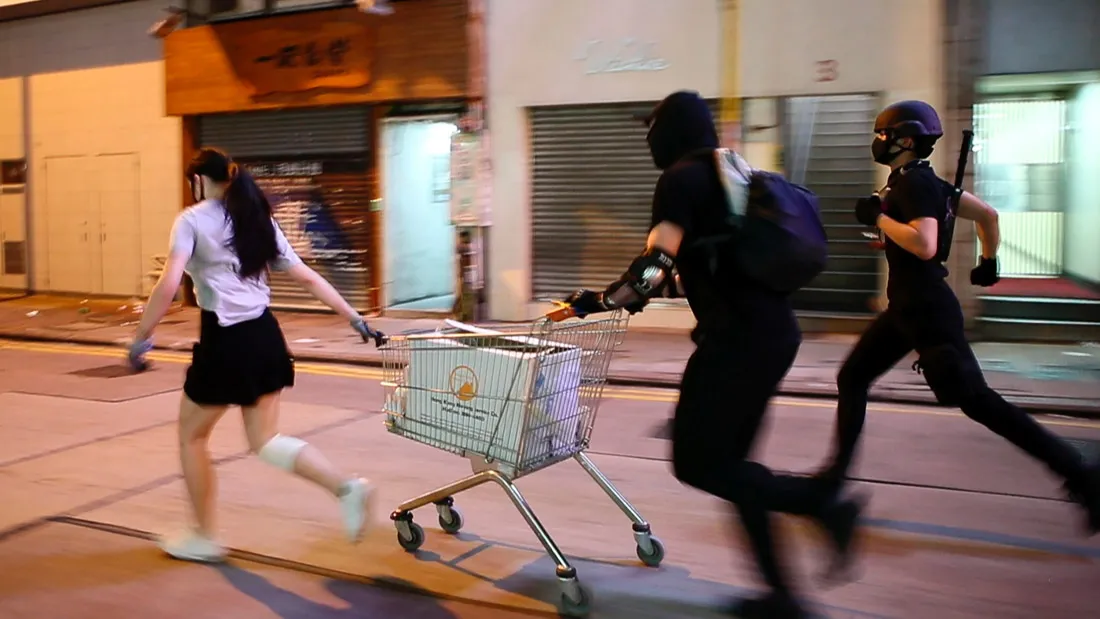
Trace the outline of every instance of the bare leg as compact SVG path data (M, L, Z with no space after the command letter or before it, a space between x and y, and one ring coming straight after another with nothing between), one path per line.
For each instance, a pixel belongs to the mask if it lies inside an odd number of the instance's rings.
M180 445L180 461L198 532L205 537L213 537L214 504L216 485L216 480L208 449L208 439L214 427L226 410L224 406L201 407L184 395L181 400L178 429Z
M249 446L253 453L257 453L277 435L280 392L262 396L253 406L243 408L244 425ZM298 453L292 469L293 473L324 488L335 496L340 496L344 485L352 478L340 472L318 449L307 443Z
M359 540L372 518L374 492L366 480L352 478L342 473L314 447L299 439L279 435L277 431L279 392L261 397L254 405L243 408L245 430L250 448L264 461L293 473L324 488L339 499L345 530L352 542Z

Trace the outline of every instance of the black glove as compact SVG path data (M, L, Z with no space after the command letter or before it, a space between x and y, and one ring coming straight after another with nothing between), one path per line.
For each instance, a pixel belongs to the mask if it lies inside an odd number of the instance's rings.
M998 272L998 263L996 258L986 258L982 257L978 266L972 269L970 276L971 283L976 286L987 287L991 286L999 282L1000 278Z
M603 294L586 289L582 289L575 292L565 299L564 303L568 304L574 311L576 317L583 318L590 314L605 312L609 310L603 299Z
M876 227L878 219L883 213L883 204L879 194L874 194L857 200L855 207L855 215L857 220L864 225L871 227Z

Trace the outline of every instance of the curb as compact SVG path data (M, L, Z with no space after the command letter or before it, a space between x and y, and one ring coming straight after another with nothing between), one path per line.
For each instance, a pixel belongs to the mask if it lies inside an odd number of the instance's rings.
M1048 415L1053 414L1082 419L1100 420L1100 407L1080 404L1045 403L1004 398L1031 415ZM86 338L67 338L21 333L0 333L0 338L16 341L47 343L62 343L89 346L118 346L113 340ZM329 355L305 352L292 354L296 360L313 363L343 364L364 367L384 367L381 359L335 355ZM664 389L679 389L678 380L639 376L617 375L610 373L607 384L616 386ZM902 404L948 408L940 405L931 397L925 398L891 394L873 390L868 397L868 402ZM777 396L823 399L836 399L837 394L832 391L809 388L799 389L788 384L780 386ZM180 352L186 349L156 345L154 350Z

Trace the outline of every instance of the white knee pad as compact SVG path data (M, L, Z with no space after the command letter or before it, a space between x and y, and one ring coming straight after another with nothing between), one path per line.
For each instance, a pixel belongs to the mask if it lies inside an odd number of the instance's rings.
M298 438L277 434L260 449L257 455L264 462L287 471L293 472L298 454L308 443Z

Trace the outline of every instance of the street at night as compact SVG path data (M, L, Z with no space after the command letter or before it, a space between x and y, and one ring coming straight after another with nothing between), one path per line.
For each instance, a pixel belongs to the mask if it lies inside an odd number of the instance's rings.
M0 617L100 618L119 616L273 618L428 617L494 618L555 615L559 592L552 563L503 493L490 485L455 496L466 526L457 537L442 533L430 508L415 513L428 538L415 556L400 549L387 513L400 502L470 473L464 460L386 433L381 414L381 369L299 362L297 386L284 396L282 431L310 440L342 466L377 482L381 499L375 527L360 545L348 546L340 531L336 504L322 492L248 457L243 430L231 411L211 439L219 475L218 529L234 553L226 566L212 567L175 562L161 555L151 537L183 525L186 517L174 422L187 355L177 352L153 352L153 371L130 376L120 369L120 349L6 341L0 345L0 575ZM821 591L809 579L820 568L824 546L805 522L785 520L792 542L786 549L821 616L875 618L1072 618L1089 616L1100 602L1100 542L1079 536L1079 511L1062 499L1055 478L996 437L952 410L896 404L872 404L855 485L872 493L859 581L833 590ZM667 549L666 561L656 570L638 563L629 523L578 465L567 461L521 480L518 485L593 594L592 617L719 617L730 599L756 590L753 569L735 534L724 504L680 485L669 472L666 426L676 394L673 390L608 387L589 455L647 518ZM833 400L777 398L761 459L780 470L810 471L823 461L832 435ZM1100 442L1100 422L1057 417L1041 421L1088 452Z

